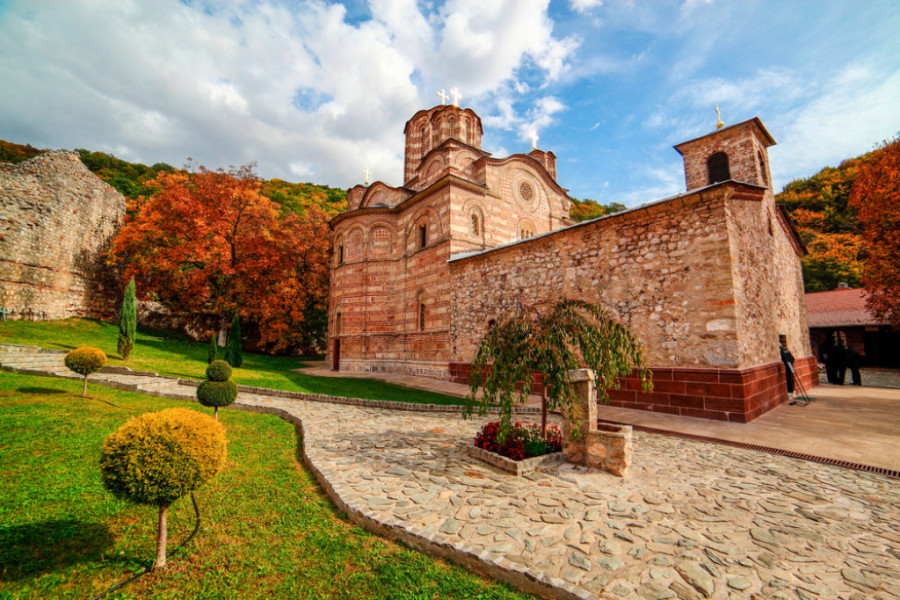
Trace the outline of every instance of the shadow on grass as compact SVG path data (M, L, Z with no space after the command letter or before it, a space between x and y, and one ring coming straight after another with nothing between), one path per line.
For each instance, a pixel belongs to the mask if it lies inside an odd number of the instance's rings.
M21 387L16 390L22 393L29 394L48 395L69 394L66 390L50 388L40 387Z
M74 519L60 519L31 524L0 528L0 581L16 581L23 578L61 569L75 564L97 560L113 545L113 537L107 526L99 523L78 521Z

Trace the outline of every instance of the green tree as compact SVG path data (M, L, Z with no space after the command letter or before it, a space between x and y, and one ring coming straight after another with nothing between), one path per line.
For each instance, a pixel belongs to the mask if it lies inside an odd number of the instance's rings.
M127 360L134 346L136 337L136 323L137 319L135 299L135 281L133 276L126 287L123 298L119 316L119 334L117 346L117 351L123 360Z
M618 389L617 379L637 368L644 390L652 389L652 373L646 368L641 344L628 329L610 317L601 305L580 300L565 299L542 310L536 306L522 307L510 313L489 329L479 344L470 378L470 393L466 398L466 415L470 415L477 401L475 396L479 387L484 388L478 412L483 416L490 405L500 405L501 439L509 432L513 402L525 403L533 388L533 374L540 373L543 382L542 431L546 438L546 411L573 407L575 395L567 380L568 371L584 367L595 370L600 402L608 402L608 388Z
M225 361L216 360L209 364L206 370L207 381L201 382L197 389L196 394L198 400L203 406L214 407L214 417L217 421L219 407L231 405L236 399L238 394L237 385L230 378L232 371L231 366Z
M233 317L230 329L228 333L225 349L225 361L233 367L238 368L242 365L241 333L239 317L236 312Z
M208 350L208 363L210 364L217 359L218 346L215 332L210 333L210 340Z
M115 496L134 502L158 507L158 525L157 552L154 568L166 567L167 509L174 501L196 489L220 471L224 467L227 450L224 429L220 423L209 416L186 408L173 408L154 413L143 414L128 421L106 439L102 447L100 464L103 484Z

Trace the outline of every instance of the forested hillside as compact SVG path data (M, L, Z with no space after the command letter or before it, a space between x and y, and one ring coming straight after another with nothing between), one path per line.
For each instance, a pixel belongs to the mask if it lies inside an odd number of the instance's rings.
M827 167L807 179L796 180L785 186L782 192L776 195L776 202L785 205L792 218L809 253L803 260L804 279L807 293L836 289L842 281L853 287L859 287L865 255L861 227L854 209L848 204L852 187L859 174L860 166L871 158L872 152L860 157L845 160L837 167Z
M75 149L82 161L89 169L130 199L148 195L152 191L145 185L161 172L174 173L177 169L165 163L156 163L151 166L122 160L109 154L81 149ZM279 179L263 180L261 193L280 205L283 210L302 214L306 206L316 205L332 217L346 208L346 190L308 183L290 183ZM46 151L27 145L22 145L0 140L0 162L20 162Z
M572 206L570 210L570 218L576 222L580 222L601 217L610 214L627 209L625 205L613 202L607 205L601 204L596 201L591 199L579 200L573 198Z

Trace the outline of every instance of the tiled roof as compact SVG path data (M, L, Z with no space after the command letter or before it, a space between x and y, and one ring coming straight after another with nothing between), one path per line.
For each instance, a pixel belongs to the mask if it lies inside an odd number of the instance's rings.
M842 289L806 294L806 298L809 327L830 327L876 325L886 324L875 317L866 307L866 294L864 289L858 288L854 289Z

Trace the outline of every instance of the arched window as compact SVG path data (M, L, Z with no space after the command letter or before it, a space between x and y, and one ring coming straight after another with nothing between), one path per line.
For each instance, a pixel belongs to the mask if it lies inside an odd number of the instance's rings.
M423 223L418 226L418 242L419 248L424 248L427 244L427 223Z
M426 322L426 313L424 292L420 291L416 297L416 326L419 331L424 331Z
M533 226L529 223L523 223L520 227L520 236L519 234L520 239L526 239L530 238L534 236L534 231Z
M758 151L758 160L761 177L764 186L768 186L768 180L766 167L764 159L762 153Z
M344 247L342 244L338 246L338 265L343 264L344 260Z
M728 157L726 153L720 151L712 154L707 160L708 184L710 185L731 179Z
M341 311L336 313L335 322L335 332L336 336L341 334L342 322L342 315Z
M421 156L424 156L428 144L426 128L423 125L420 130L420 137L419 135L420 144Z
M477 212L473 212L471 215L471 234L476 237L481 236L481 224L479 216Z
M449 122L449 137L454 137L455 133L455 126L456 122L454 117L450 117Z

